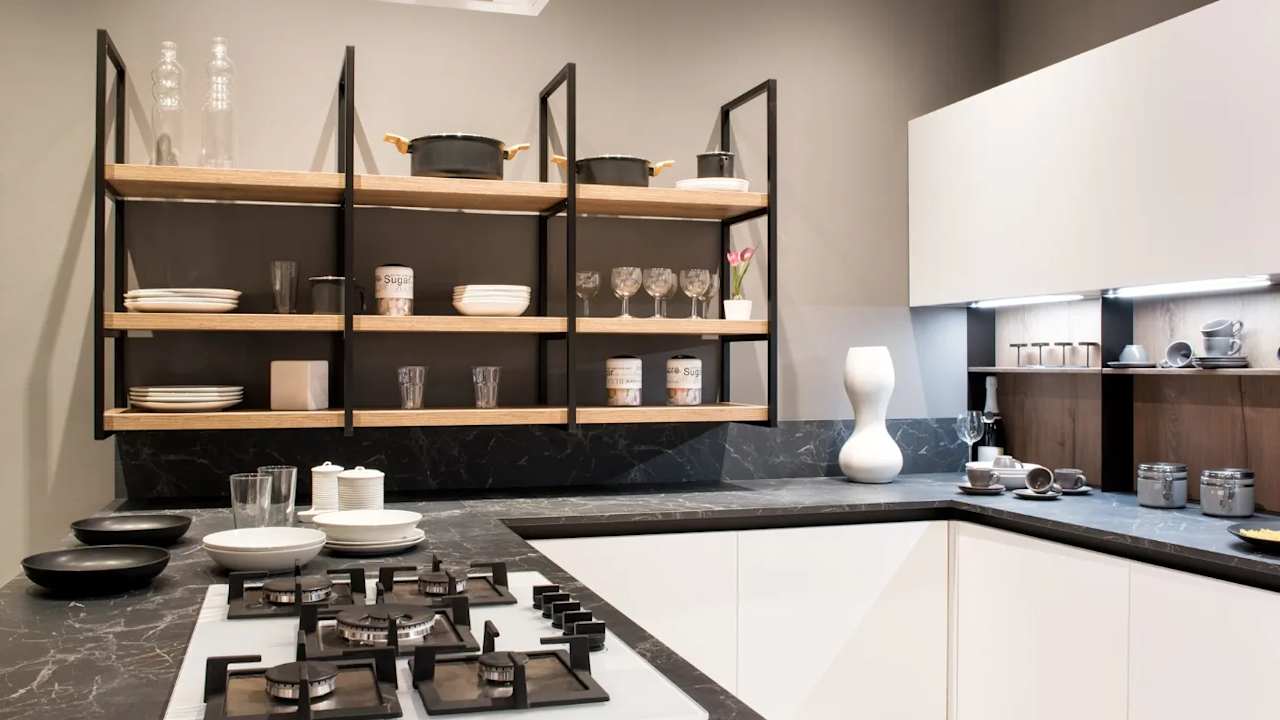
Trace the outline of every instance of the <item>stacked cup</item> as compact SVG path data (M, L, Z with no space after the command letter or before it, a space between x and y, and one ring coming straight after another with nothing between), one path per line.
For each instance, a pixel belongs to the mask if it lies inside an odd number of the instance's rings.
M1204 369L1219 369L1247 367L1248 359L1246 355L1241 354L1242 342L1240 338L1244 324L1238 320L1216 319L1202 325L1201 330L1203 340L1204 354L1195 359L1195 364Z
M343 511L352 510L381 510L384 506L384 473L374 469L368 469L358 465L355 469L340 471L337 476L338 509Z

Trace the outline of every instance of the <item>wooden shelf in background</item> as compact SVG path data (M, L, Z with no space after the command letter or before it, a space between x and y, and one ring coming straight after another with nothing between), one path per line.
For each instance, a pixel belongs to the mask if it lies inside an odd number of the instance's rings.
M1103 370L1103 374L1156 376L1167 376L1171 377L1184 376L1280 376L1280 368L1235 368L1206 370L1197 368L1183 369L1155 368L1108 368Z
M222 411L185 413L159 412L125 409L107 409L104 414L104 428L110 431L171 430L275 429L312 428L341 428L343 424L343 410L297 411L238 410L234 408Z
M583 334L725 335L764 335L768 333L768 320L747 320L743 321L716 319L652 318L587 317L577 319L577 331Z
M1031 367L1027 366L1017 367L976 366L967 368L970 373L1009 374L1055 374L1096 375L1102 372L1101 368L1045 367Z
M684 190L669 188L633 187L579 184L578 211L582 213L608 215L721 220L768 207L768 194L751 192Z
M768 419L768 406L734 403L713 403L694 406L652 406L618 407L607 406L579 407L577 411L577 420L581 424L662 423L693 422L731 422L764 421Z
M238 169L220 169L180 166L161 166L130 164L108 164L105 169L105 181L118 195L128 198L217 200L336 204L340 202L345 178L340 173Z
M537 425L563 424L567 422L567 409L562 407L532 406L528 407L501 407L489 409L469 408L429 408L408 410L400 409L356 409L353 414L353 421L356 427L450 426Z
M515 317L437 316L400 316L360 315L354 317L354 327L357 332L428 332L451 333L561 333L567 330L567 320L562 317L523 316Z
M252 332L269 331L298 332L340 332L343 328L343 317L338 315L222 313L165 313L107 312L104 318L104 328L109 330L194 331L248 331Z

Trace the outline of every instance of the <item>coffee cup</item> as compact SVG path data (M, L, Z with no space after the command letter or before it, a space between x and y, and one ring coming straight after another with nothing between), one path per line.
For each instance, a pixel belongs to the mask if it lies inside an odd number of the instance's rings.
M1239 320L1216 319L1208 322L1202 325L1201 330L1202 335L1206 337L1235 337L1241 334L1243 327L1243 322Z
M1119 355L1120 362L1131 363L1145 363L1149 362L1149 356L1146 349L1143 345L1133 345L1131 344L1124 347Z
M979 488L986 488L992 486L996 481L992 468L983 463L971 463L966 466L965 472L968 482L972 487Z
M1082 470L1073 468L1060 468L1053 471L1054 482L1061 490L1075 490L1084 487L1087 483L1087 478Z
M1039 494L1047 493L1052 491L1054 483L1054 474L1049 470L1041 466L1032 466L1027 469L1025 479L1026 487Z
M1013 457L1009 455L999 455L993 459L991 464L994 469L1014 469L1022 467L1022 463L1017 460Z
M1231 337L1204 337L1203 342L1206 356L1232 356L1236 355L1240 352L1242 345L1241 341L1237 338Z
M1191 344L1184 341L1175 341L1168 346L1166 350L1165 359L1169 367L1174 368L1183 368L1191 365L1194 354Z

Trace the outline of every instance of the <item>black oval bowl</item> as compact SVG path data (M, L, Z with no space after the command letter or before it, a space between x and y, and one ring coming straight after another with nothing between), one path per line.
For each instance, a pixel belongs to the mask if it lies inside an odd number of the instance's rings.
M1280 541L1269 540L1243 535L1240 531L1244 529L1264 529L1280 531L1280 521L1249 521L1233 524L1227 528L1228 532L1240 540L1271 552L1280 552Z
M27 576L32 582L55 592L82 595L106 594L148 585L168 564L171 556L167 550L143 545L99 545L40 553L23 559L22 566Z
M124 515L93 517L76 520L70 526L76 538L85 544L92 545L123 544L161 546L172 545L187 532L192 522L191 517L168 514L151 514L147 515Z

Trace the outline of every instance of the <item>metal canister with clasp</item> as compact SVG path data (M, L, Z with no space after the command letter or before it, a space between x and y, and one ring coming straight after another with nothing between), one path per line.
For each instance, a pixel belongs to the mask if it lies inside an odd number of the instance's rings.
M1187 497L1188 470L1186 464L1167 462L1139 463L1137 473L1137 492L1139 504L1146 507L1159 508L1181 508L1186 505Z
M1255 475L1252 470L1243 468L1224 468L1222 469L1207 469L1202 472L1200 482L1200 500L1202 514L1223 517L1249 517L1255 512Z

